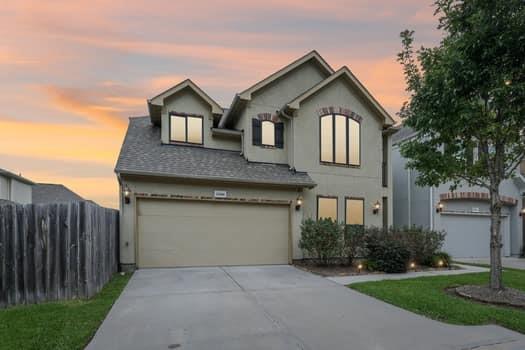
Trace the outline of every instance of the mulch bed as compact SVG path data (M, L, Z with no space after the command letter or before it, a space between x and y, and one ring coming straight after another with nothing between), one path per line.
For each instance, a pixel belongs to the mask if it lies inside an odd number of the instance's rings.
M359 271L356 266L352 265L335 264L325 265L316 265L315 263L308 261L294 261L294 266L304 270L324 277L347 276L359 275L374 274L382 274L385 272L377 271L369 271L364 269ZM410 269L407 271L411 272L416 271L416 272L427 271L440 271L452 269L453 270L460 269L454 265L449 268L448 267L440 268L436 268L425 266L419 266L414 270Z
M489 286L481 285L466 285L454 288L454 291L458 296L472 300L484 303L516 307L525 309L525 292L511 288L505 288L500 291L494 291L489 288Z

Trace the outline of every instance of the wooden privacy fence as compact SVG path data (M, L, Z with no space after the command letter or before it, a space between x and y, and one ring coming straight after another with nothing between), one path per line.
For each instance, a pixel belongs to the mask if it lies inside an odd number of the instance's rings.
M91 297L98 292L117 270L118 260L119 215L117 210L105 208L86 201L64 203L19 205L11 203L0 202L0 308L12 305L36 303L45 301Z

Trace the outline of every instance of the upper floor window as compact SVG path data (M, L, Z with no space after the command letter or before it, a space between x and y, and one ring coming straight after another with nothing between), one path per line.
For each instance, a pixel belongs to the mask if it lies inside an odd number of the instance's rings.
M275 125L276 124L271 121L262 121L261 124L261 137L262 145L269 146L275 146Z
M338 114L331 114L320 117L320 162L347 165L360 166L360 123L349 117Z
M171 114L170 117L170 142L178 142L203 145L203 116L198 116Z
M252 137L253 145L272 147L283 148L284 140L284 124L281 122L274 122L271 120L260 120L255 117L252 121Z

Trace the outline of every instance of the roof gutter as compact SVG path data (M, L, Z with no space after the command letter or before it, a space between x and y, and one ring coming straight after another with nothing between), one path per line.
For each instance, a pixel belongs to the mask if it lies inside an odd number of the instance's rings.
M160 173L156 173L140 171L119 171L118 169L114 169L118 176L125 175L145 176L149 176L188 180L216 181L232 183L247 184L252 184L271 185L281 187L291 187L295 188L299 187L303 187L311 189L318 185L315 183L297 182L299 183L281 183L269 181L264 181L260 180L258 181L238 179L234 179L221 177L205 176L194 175L182 176L170 174Z

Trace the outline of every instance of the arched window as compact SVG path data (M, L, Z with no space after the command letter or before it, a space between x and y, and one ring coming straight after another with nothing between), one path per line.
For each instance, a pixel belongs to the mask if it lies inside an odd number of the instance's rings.
M360 123L357 121L347 116L339 114L329 114L320 117L320 162L356 166L360 166Z

